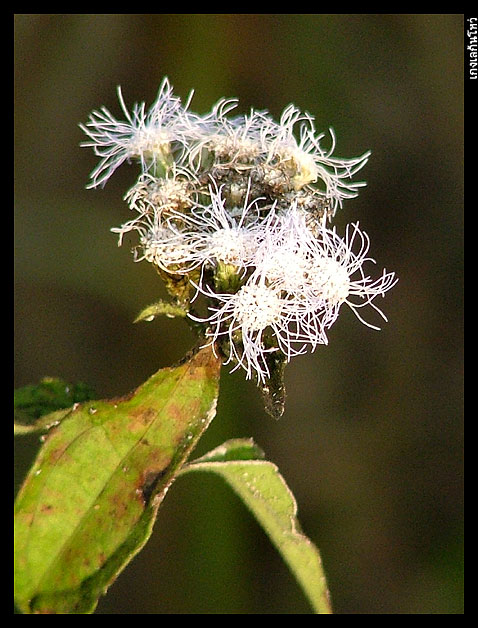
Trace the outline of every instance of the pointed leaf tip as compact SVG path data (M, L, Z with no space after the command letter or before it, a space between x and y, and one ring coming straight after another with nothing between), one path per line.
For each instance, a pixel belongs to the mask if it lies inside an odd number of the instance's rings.
M263 459L264 455L250 439L230 440L198 459L183 467L181 474L202 471L215 473L226 481L253 514L281 555L295 577L316 614L332 614L329 593L319 551L315 545L302 532L297 516L297 502L275 464Z

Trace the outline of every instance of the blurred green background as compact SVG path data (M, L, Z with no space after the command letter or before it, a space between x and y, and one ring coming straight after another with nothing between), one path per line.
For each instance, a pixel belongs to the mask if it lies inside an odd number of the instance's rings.
M15 386L28 385L47 375L89 383L102 398L129 392L160 367L171 365L190 348L193 339L183 322L165 319L133 326L136 314L164 293L150 264L133 262L128 247L119 248L111 230L131 217L122 197L135 180L136 168L123 166L103 190L84 190L96 160L91 150L78 147L84 137L77 125L103 104L120 117L115 87L121 84L126 103L153 102L162 76L168 76L177 94L185 99L194 87L193 110L204 114L222 96L240 98L239 110L268 109L276 118L290 102L315 115L318 132L333 127L338 141L336 155L352 158L370 149L373 155L360 175L368 181L358 198L347 201L335 220L338 227L357 220L371 238L371 251L380 269L395 270L401 280L382 303L389 320L380 333L363 326L345 309L330 335L330 344L292 362L285 373L288 393L286 413L278 422L265 415L256 387L239 373L223 375L217 416L197 451L198 455L232 437L252 436L279 467L297 498L302 529L320 547L336 614L458 614L463 612L462 569L463 517L462 279L463 269L463 15L448 14L16 14L15 29ZM163 504L152 538L99 603L97 614L308 614L310 609L276 551L237 498L216 477L201 476L178 479ZM37 436L16 440L16 489L20 484L39 445Z

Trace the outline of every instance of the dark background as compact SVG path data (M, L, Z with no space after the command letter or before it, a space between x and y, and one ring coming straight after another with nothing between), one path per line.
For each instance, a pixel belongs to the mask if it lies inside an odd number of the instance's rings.
M463 151L464 16L456 14L15 14L15 385L22 386L49 375L90 383L102 398L129 392L160 367L171 365L188 351L193 340L184 323L165 319L133 326L136 314L164 293L150 264L133 263L128 247L119 248L111 230L131 217L122 197L135 180L137 170L124 166L102 190L84 190L96 160L91 150L78 147L84 137L77 125L103 104L120 117L115 87L121 84L126 103L152 102L165 74L183 99L195 88L192 109L205 114L220 97L239 97L242 111L267 108L276 118L290 102L314 115L318 132L333 127L338 140L336 155L352 158L370 149L373 155L360 175L368 185L336 215L337 228L356 220L370 236L378 269L394 270L401 280L381 303L390 321L379 333L360 324L350 311L344 311L330 334L330 344L292 362L286 372L288 394L286 414L278 422L265 415L256 387L239 373L223 375L217 416L199 447L198 455L232 437L252 436L279 467L297 498L302 529L320 548L337 614L462 614L463 472L462 395ZM198 476L178 479L163 504L151 540L101 600L97 614L305 614L311 611L276 551L241 503L216 477ZM38 437L24 437L16 442L17 489L38 447Z

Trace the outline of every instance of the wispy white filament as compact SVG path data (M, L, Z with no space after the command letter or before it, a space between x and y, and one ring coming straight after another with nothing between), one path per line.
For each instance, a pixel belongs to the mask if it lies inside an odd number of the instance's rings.
M201 258L201 262L216 265L220 263L229 264L241 269L253 265L258 245L268 225L268 221L273 214L273 207L264 219L257 205L262 199L254 199L251 203L247 193L243 206L234 208L226 207L226 202L222 194L222 190L209 187L210 200L208 205L195 205L188 214L176 215L184 221L184 237L192 251L196 251Z
M217 294L209 287L199 289L219 305L210 307L211 317L200 319L211 324L210 335L214 341L224 334L228 337L232 355L238 364L245 369L249 378L254 370L261 381L269 375L264 354L273 349L264 347L263 338L267 328L271 330L287 360L306 351L314 351L318 345L328 343L327 332L337 319L342 305L346 304L364 324L374 329L380 329L365 319L358 311L368 305L386 320L385 316L373 301L378 295L382 296L398 281L393 273L384 272L375 281L365 274L364 264L375 261L368 256L369 238L356 224L347 226L345 238L341 238L334 229L327 228L324 222L312 233L306 225L305 216L293 206L287 213L268 225L268 231L259 242L253 264L255 270L236 294ZM240 344L236 339L240 331Z
M208 306L212 313L207 319L189 315L193 320L209 323L209 344L213 344L224 337L228 339L229 357L224 364L235 363L233 371L240 367L244 369L248 379L255 376L259 382L265 382L270 374L267 362L267 354L278 350L282 351L287 361L305 351L306 347L300 336L292 328L296 315L296 304L283 297L280 291L261 283L260 278L256 276L251 279L235 293L216 293L208 286L198 286L199 290L217 304ZM267 330L271 331L275 339L273 346L265 343L265 336Z
M92 183L87 187L96 187L104 184L118 167L133 158L139 160L145 172L150 166L155 164L157 159L164 159L170 149L170 143L177 142L184 146L185 139L183 127L186 108L182 106L180 99L173 96L168 79L163 80L156 99L148 112L145 108L145 103L135 104L131 113L127 108L120 87L118 87L118 98L126 121L117 120L105 106L91 113L89 122L79 126L90 139L81 146L92 147L101 160L91 174Z

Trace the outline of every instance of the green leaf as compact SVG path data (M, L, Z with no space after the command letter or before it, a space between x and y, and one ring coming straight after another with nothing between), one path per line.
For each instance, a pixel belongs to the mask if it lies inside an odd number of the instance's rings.
M292 493L275 465L263 459L263 452L250 440L244 439L229 441L198 459L184 466L180 474L201 471L211 472L220 476L228 483L254 515L291 570L317 614L332 614L327 585L319 552L315 546L301 531L297 516L297 504Z
M196 465L205 462L218 462L248 460L253 460L264 459L264 452L256 445L252 439L232 439L219 446L190 463ZM184 471L189 470L189 464L184 467Z
M56 424L65 416L71 412L71 405L94 399L94 391L84 383L69 384L58 378L44 377L39 384L22 387L14 391L14 424L15 434L24 434L47 429Z
M135 323L143 321L149 322L153 320L158 316L163 315L170 318L180 317L184 318L189 311L180 305L175 304L163 301L159 301L143 309L133 322Z
M178 472L214 416L219 383L220 363L210 347L198 351L177 367L161 369L129 396L118 399L90 402L75 406L59 425L49 431L36 459L17 497L15 505L15 600L22 613L76 614L93 612L99 598L149 538L159 505Z

